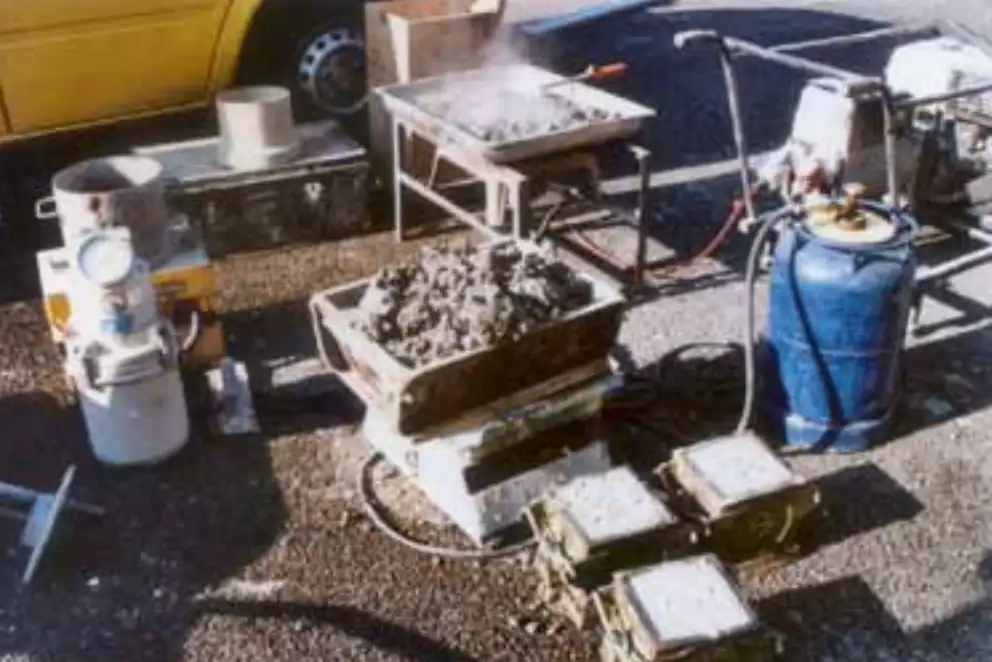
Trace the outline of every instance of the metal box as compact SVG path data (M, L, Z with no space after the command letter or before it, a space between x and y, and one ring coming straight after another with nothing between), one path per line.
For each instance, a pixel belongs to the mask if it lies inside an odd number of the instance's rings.
M760 439L751 433L708 440L673 452L672 460L661 470L674 491L690 502L688 507L698 510L709 526L709 544L727 561L740 561L780 548L791 540L802 520L820 505L820 494L815 485L793 471Z
M766 660L775 650L774 641L764 629L754 612L717 558L712 555L702 555L663 563L616 576L612 585L597 596L597 603L604 628L601 656L604 662L651 662L676 659L691 662L726 660Z
M625 299L613 286L587 275L579 274L593 285L593 299L590 304L547 324L538 326L518 340L469 351L421 368L407 368L353 325L359 303L369 283L367 279L317 293L311 299L311 308L320 325L315 327L331 366L368 406L379 411L401 435L412 435L456 419L471 411L541 384L565 379L558 388L568 387L567 374L585 368L584 380L609 373L608 356L619 330L625 305Z
M155 158L163 165L170 207L189 216L206 243L208 253L214 257L245 251L266 249L294 243L323 241L348 237L366 232L372 227L368 211L369 191L369 166L365 150L345 133L337 122L328 121L297 126L301 144L300 155L288 164L257 171L235 171L219 163L217 138L138 148L135 153Z
M583 627L591 614L590 591L608 584L614 573L652 564L688 553L700 539L695 526L681 520L666 506L657 493L648 488L626 465L598 475L581 477L555 488L528 508L526 514L538 541L535 565L541 578L542 599L554 610L569 618L577 627Z

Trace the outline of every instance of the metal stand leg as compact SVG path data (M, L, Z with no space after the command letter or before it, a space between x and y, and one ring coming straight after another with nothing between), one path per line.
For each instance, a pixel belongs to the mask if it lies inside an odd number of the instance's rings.
M637 228L637 244L634 274L634 286L638 288L643 287L647 256L647 207L650 188L650 152L642 147L632 145L628 146L638 165L639 179L638 199L636 216Z
M403 184L402 177L403 167L404 135L402 124L393 117L392 123L393 157L393 187L394 209L394 229L396 241L401 243L404 239L403 216Z
M529 180L525 177L521 177L510 186L508 192L510 196L510 203L513 210L513 223L512 232L515 240L520 240L524 238L525 234L530 232L532 223L530 221L530 193Z
M485 221L489 227L495 229L503 226L505 219L505 209L503 192L503 188L500 182L490 178L486 180L484 184L485 190Z

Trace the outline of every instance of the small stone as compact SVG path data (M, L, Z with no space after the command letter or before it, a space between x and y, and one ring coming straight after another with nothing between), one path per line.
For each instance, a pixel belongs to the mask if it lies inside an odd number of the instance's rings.
M98 588L100 585L100 579L97 577L91 577L87 582L87 586L92 589Z
M540 625L537 621L533 620L529 620L524 626L524 631L529 635L535 635L539 633L540 629Z

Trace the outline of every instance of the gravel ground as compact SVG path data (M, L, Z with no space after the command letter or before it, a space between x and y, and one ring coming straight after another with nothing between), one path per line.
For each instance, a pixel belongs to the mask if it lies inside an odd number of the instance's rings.
M212 442L199 433L189 449L166 466L149 471L117 471L99 466L89 458L80 420L65 389L36 301L0 306L0 421L8 431L0 451L0 478L41 488L53 487L68 463L79 465L77 497L109 508L103 520L79 519L32 589L15 588L25 555L18 551L0 564L0 659L21 661L124 660L594 660L594 635L547 631L541 615L530 613L533 579L517 559L481 564L432 561L397 546L374 531L357 510L351 481L367 450L354 433L362 409L342 390L332 390L294 411L279 411L279 400L262 402L263 436ZM909 395L896 440L864 455L793 458L796 467L820 481L832 511L814 552L787 566L747 575L745 585L766 621L789 636L789 661L921 660L975 662L992 659L992 526L988 511L992 471L987 394L992 392L992 333L981 325L990 274L979 269L955 280L940 301L928 301L923 336L912 340ZM676 29L703 24L766 42L821 35L870 25L870 19L934 15L938 3L898 1L866 3L739 2L731 13L699 0L691 17L666 9L602 23L564 41L584 44L583 52L560 46L551 51L559 67L574 68L620 55L632 64L632 79L617 84L625 94L659 106L661 116L647 135L659 168L727 159L726 119L712 58L688 55L693 69L677 71L667 40ZM418 247L418 240L397 249L388 233L360 240L228 259L217 265L234 353L251 358L256 375L278 358L310 358L313 351L301 301L314 290L356 278ZM739 338L743 239L735 238L716 258L663 283L661 298L630 311L620 339L638 365L647 366L686 343ZM728 177L658 190L652 200L653 235L662 254L682 258L693 254L720 221L735 182ZM800 80L750 64L744 84L752 148L766 149L782 137ZM376 479L387 505L399 509L411 530L433 541L458 542L457 533L399 477L383 470ZM734 397L692 428L679 428L698 438L732 426ZM848 49L834 60L866 68L884 62L884 50ZM982 1L957 2L948 10L976 26ZM736 375L737 363L716 357L707 368ZM562 10L582 0L556 0L541 10ZM16 527L3 527L4 546L14 547ZM533 16L532 5L515 4L510 14ZM30 279L12 268L7 284ZM950 416L935 415L937 401L949 405ZM690 360L685 384L697 374Z

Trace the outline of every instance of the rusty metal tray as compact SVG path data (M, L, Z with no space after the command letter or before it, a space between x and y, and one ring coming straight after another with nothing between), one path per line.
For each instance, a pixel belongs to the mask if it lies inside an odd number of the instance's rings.
M581 82L568 82L556 88L555 93L580 106L616 114L616 118L596 121L537 136L504 142L487 142L456 123L431 113L417 101L425 96L438 94L445 88L456 88L461 83L476 85L491 77L510 91L533 95L535 89L547 83L567 81L565 77L542 68L524 64L517 64L468 71L382 87L377 90L386 109L399 120L410 125L437 142L453 141L462 146L479 152L493 163L508 163L631 137L641 128L644 122L657 114L652 109Z
M479 408L535 386L558 379L566 372L583 373L580 369L598 363L606 369L606 360L618 333L625 306L625 299L613 286L584 274L579 275L593 284L593 302L553 322L536 328L518 341L466 352L424 367L412 368L403 365L359 330L352 327L356 309L371 279L366 279L313 294L310 303L315 322L314 330L331 366L368 406L386 415L400 434L412 436L431 428L444 425Z

